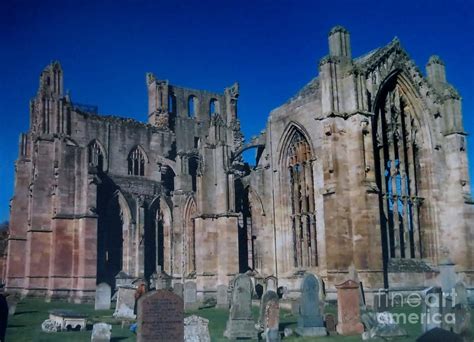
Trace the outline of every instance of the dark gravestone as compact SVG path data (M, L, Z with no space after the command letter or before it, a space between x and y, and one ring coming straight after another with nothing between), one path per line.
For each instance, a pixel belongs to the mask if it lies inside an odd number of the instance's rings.
M390 307L388 291L388 290L383 289L385 290L380 290L376 293L374 295L374 310L377 312L383 312L387 311Z
M173 286L173 292L182 298L183 298L183 284L181 283L175 283Z
M325 325L328 332L330 336L334 336L337 335L336 328L336 317L332 314L326 314L325 317Z
M313 274L305 274L301 287L301 293L299 311L298 325L296 331L297 334L303 336L326 336L327 332L324 326L323 319L320 311L319 298L319 281Z
M256 295L258 299L262 299L261 298L263 294L263 285L261 284L257 284L255 287L255 289Z
M257 332L253 318L251 309L252 293L252 282L248 275L244 274L240 274L234 279L232 288L232 296L230 312L225 331L224 336L232 340L242 338L257 339Z
M153 342L184 341L184 319L183 300L178 295L166 290L159 290L145 294L139 299L138 306L138 314L137 321L138 325L137 334L137 342Z
M424 334L417 338L416 342L463 342L462 338L458 335L452 332L436 327L424 333Z
M8 304L6 299L4 295L0 293L0 341L5 341L6 329L7 329L9 312Z
M270 300L276 300L278 303L279 298L276 292L271 290L269 291L268 291L262 296L260 306L259 316L258 323L261 328L264 328L265 318L265 312L267 304Z
M279 317L280 313L278 296L275 292L271 290L267 292L272 292L276 295L268 299L268 300L265 304L264 317L263 322L264 320L264 331L265 337L267 342L280 342L281 340L279 330Z

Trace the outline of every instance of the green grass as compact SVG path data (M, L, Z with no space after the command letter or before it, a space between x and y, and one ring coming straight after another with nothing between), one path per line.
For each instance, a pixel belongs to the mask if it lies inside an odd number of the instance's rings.
M112 341L136 341L135 335L129 331L128 327L121 329L121 323L114 320L112 316L113 310L95 311L92 304L84 304L80 305L60 302L47 303L39 299L26 299L18 304L15 316L10 317L6 337L8 342L56 341L60 342L90 341L91 331L75 332L63 332L48 334L41 331L41 323L48 318L48 311L54 309L71 309L88 315L88 325L98 322L106 322L113 325L112 332ZM186 315L194 314L209 319L209 328L212 341L228 341L223 335L228 315L228 310L211 308L187 312ZM320 340L329 342L334 341L349 342L362 341L360 336L345 337L341 336L335 336L316 338L305 338L293 336L283 340L290 342L294 341L299 342ZM417 324L402 324L409 335L404 338L400 338L393 340L400 342L413 342L421 333L421 326ZM297 317L293 315L287 310L281 309L280 331L287 327L295 330L297 322ZM402 308L396 308L391 311L397 313L418 313L420 308L411 308L406 306ZM326 312L336 313L336 309L333 305L326 308ZM258 315L258 307L253 307L253 313L256 322ZM474 314L471 319L474 328Z

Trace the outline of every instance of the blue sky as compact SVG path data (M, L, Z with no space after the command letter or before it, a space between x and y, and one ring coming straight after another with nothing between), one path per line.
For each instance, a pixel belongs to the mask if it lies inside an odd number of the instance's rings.
M239 114L245 135L248 139L263 129L269 112L283 103L317 74L318 60L327 54L327 33L334 25L343 25L350 31L353 55L357 56L388 43L394 36L398 36L403 46L424 72L424 67L430 55L437 54L445 61L448 79L463 95L464 126L467 132L474 132L474 99L470 96L473 88L474 26L474 1L404 1L228 1L160 1L21 1L3 0L0 4L0 116L2 124L0 138L0 222L8 218L8 208L14 185L14 164L18 151L18 134L28 129L28 102L37 90L39 73L52 60L59 60L64 68L65 89L69 89L75 102L98 105L100 113L131 117L145 121L147 107L145 73L149 71L177 85L218 91L238 80L240 84ZM472 143L469 138L469 155L473 169Z

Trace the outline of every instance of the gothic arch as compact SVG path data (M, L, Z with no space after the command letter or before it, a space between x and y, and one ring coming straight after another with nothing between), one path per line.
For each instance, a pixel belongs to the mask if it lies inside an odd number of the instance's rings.
M172 227L173 219L171 207L167 198L160 196L153 199L149 207L149 215L151 222L147 226L149 232L146 237L155 241L149 241L149 246L151 245L155 252L150 254L149 258L154 259L154 266L160 265L165 272L172 275L172 257L173 253L172 246Z
M127 158L128 166L128 174L138 176L147 176L147 165L149 164L149 160L147 155L145 151L141 145L137 145L131 149L129 153Z
M197 206L195 200L193 196L189 196L184 207L184 243L183 245L185 249L185 269L185 275L190 275L196 271L196 263L195 232L195 224L194 220L197 213Z
M428 108L408 76L403 71L393 71L380 85L374 104L375 115L373 121L374 156L377 182L380 193L379 199L382 241L384 259L399 258L422 258L433 252L425 253L423 235L431 241L434 237L427 233L433 225L433 219L425 210L422 205L425 199L421 195L427 195L432 186L432 182L430 178L433 148L431 125Z
M87 156L88 164L96 166L100 171L108 171L108 156L106 150L101 142L97 139L92 139L87 146Z
M286 220L291 228L287 233L292 244L287 252L293 257L292 263L294 268L318 267L318 259L316 225L315 194L314 183L314 166L315 154L309 136L303 127L293 122L288 125L283 135L279 145L280 182L282 191L282 203L286 209L287 216Z

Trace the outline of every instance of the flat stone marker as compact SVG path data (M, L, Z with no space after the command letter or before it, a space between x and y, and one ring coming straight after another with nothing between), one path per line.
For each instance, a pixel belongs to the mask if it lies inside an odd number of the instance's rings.
M109 310L111 305L111 287L106 283L101 283L96 286L95 300L95 310Z
M132 320L136 318L136 316L134 313L135 300L135 296L136 288L132 286L119 286L118 289L117 301L115 311L113 315L116 319L127 320Z
M341 335L347 336L350 335L361 335L364 331L364 327L360 320L360 296L359 283L352 280L348 280L343 283L336 285L337 292L338 312L338 317L337 332Z
M182 298L183 298L183 290L184 292L183 284L181 283L175 283L173 286L173 292Z
M225 331L224 336L232 340L240 338L257 339L257 332L253 318L251 309L252 303L252 289L253 287L252 282L248 275L244 274L241 274L234 278L233 285L232 296L230 312Z
M197 301L197 288L196 283L192 281L189 281L184 284L184 306L185 310L196 310L199 308L199 304Z
M111 337L111 335L112 325L105 323L97 323L93 325L92 335L91 338L91 342L106 342L110 341Z
M184 318L184 342L211 342L208 326L209 320L199 316L194 315Z
M269 291L268 291L262 296L260 306L259 316L258 323L261 328L264 329L265 322L265 318L267 303L271 300L275 300L278 302L279 298L276 292L271 290Z
M159 342L184 341L184 320L183 301L181 297L167 290L159 290L150 292L141 297L138 302L138 314L137 321L138 325L137 332L137 342Z
M301 293L299 309L298 325L296 331L297 334L301 336L326 336L327 333L320 310L319 295L319 280L312 274L305 274L301 287Z
M229 307L228 295L227 291L227 286L222 284L217 286L217 302L216 307L219 308L223 308L228 309Z
M264 329L265 337L267 342L280 342L281 340L279 329L279 319L280 313L279 302L278 297L274 291L270 291L276 295L276 298L274 297L269 298L265 305L264 316Z

